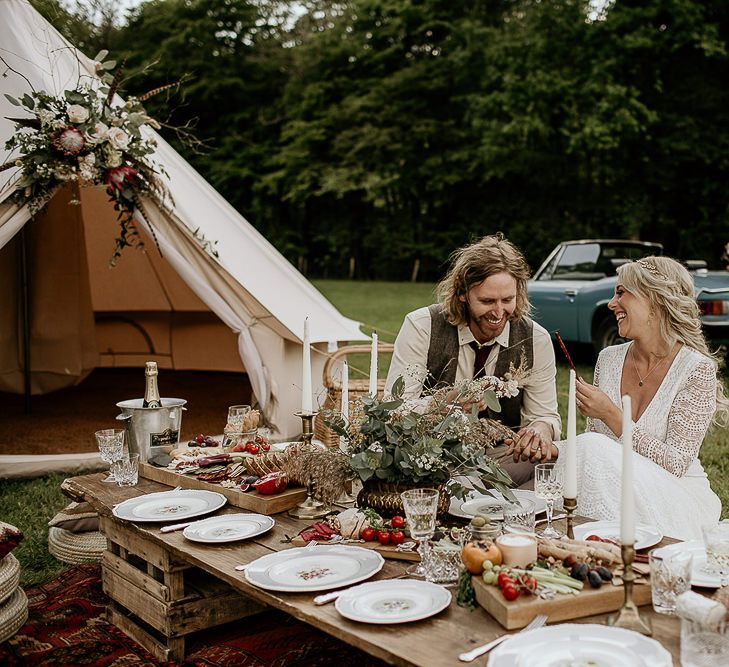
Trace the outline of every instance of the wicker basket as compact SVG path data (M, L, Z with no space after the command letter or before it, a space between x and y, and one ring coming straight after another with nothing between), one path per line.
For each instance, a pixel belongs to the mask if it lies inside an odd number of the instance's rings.
M57 527L50 527L48 536L49 552L57 559L70 564L92 563L101 561L103 553L106 549L106 538L100 531L93 531L76 533Z
M368 345L353 345L340 348L331 355L325 363L323 370L323 384L327 392L326 397L321 406L321 410L339 410L341 406L341 398L342 394L341 381L332 377L331 373L336 363L351 354L364 353L369 353L372 348ZM315 420L314 436L321 441L328 447L339 447L339 435L332 431L324 422L324 418L320 411ZM350 405L359 398L369 393L369 380L364 378L355 380L349 379L349 399ZM395 345L387 343L379 343L378 353L392 353ZM385 379L378 379L378 395L383 393L385 385Z
M10 553L0 560L0 604L4 603L15 591L19 584L21 569L19 561Z
M0 607L0 644L14 636L20 628L24 625L28 618L28 601L24 591L20 588L16 588L11 597L4 603Z

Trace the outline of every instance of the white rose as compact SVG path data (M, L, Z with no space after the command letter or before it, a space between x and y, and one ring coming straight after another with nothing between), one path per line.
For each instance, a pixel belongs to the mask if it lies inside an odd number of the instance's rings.
M107 166L111 168L120 166L122 162L122 156L120 152L116 151L110 151L107 158L106 162Z
M77 104L67 106L67 112L69 119L72 123L82 123L86 121L89 117L89 110L82 106Z
M109 129L107 125L100 122L95 125L93 132L87 132L86 135L88 141L92 143L97 143L106 140L108 137L108 133Z
M126 149L129 143L130 138L125 131L118 127L111 127L108 132L108 139L113 147L122 150Z

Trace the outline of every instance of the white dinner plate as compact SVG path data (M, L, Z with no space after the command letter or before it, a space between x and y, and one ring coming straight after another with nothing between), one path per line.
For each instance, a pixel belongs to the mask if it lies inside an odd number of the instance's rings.
M225 543L250 538L263 533L271 529L275 523L271 517L259 514L228 514L223 516L213 517L196 522L185 528L183 532L184 537L192 541L206 543Z
M114 507L113 512L114 516L125 520L141 522L152 522L177 521L207 514L216 510L226 504L227 499L220 493L203 490L171 490L171 491L149 494L129 499Z
M250 563L245 570L245 577L252 584L264 589L287 592L306 592L323 591L350 585L366 580L383 568L384 558L375 550L346 545L318 545L314 547L293 548L264 556Z
M591 535L595 535L602 538L612 540L620 545L620 521L595 521L574 526L574 535L576 540L582 540ZM638 524L635 529L636 541L634 545L635 549L642 549L647 548L659 543L664 537L662 533L654 526L643 524Z
M415 580L383 581L368 582L349 589L340 595L335 604L337 611L346 618L360 622L378 624L394 624L420 620L436 614L448 607L451 601L451 593L444 587L425 581Z
M601 625L585 624L563 624L515 634L491 652L487 667L565 667L570 666L615 667L672 667L672 655L656 641L631 630Z
M721 588L721 576L705 571L706 563L707 559L704 545L702 541L694 540L670 545L661 548L655 551L656 554L665 557L673 553L680 552L684 553L689 552L692 556L692 565L691 586L710 588Z
M481 514L497 520L503 519L503 507L507 502L497 490L490 490L490 495L484 495L475 491L471 491L466 498L462 501L457 498L452 498L450 503L449 514L461 518L470 519L477 514ZM546 502L542 499L537 497L533 491L518 489L513 489L512 492L518 500L530 500L535 503L535 514L540 514L546 510Z

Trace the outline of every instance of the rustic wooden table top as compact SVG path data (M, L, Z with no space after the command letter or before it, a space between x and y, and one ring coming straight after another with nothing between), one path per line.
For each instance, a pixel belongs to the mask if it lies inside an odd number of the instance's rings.
M283 611L339 639L391 664L405 666L450 666L458 664L458 654L505 634L504 630L482 607L472 611L458 607L455 601L455 589L451 588L454 598L449 608L432 618L412 623L389 626L364 624L350 621L340 616L333 604L314 606L313 595L270 592L251 585L245 580L244 573L235 570L235 566L248 563L264 555L291 547L286 538L296 536L309 522L292 519L285 513L274 515L276 524L270 532L246 541L222 545L206 545L189 541L183 537L182 532L160 533L160 524L123 522L141 537L163 546L185 561L202 569L225 581L242 593ZM66 480L63 485L64 492L75 499L87 500L102 516L112 516L112 507L126 499L153 492L169 490L167 486L140 477L138 486L124 488L101 482L106 474L98 473ZM640 613L652 623L654 637L673 655L674 665L679 666L679 622L675 618L656 614L650 606L643 606ZM402 561L386 560L385 566L372 580L386 579L400 575L408 564ZM578 619L576 623L605 623L606 614ZM242 512L239 508L225 506L216 515ZM487 658L483 657L473 664L485 665Z

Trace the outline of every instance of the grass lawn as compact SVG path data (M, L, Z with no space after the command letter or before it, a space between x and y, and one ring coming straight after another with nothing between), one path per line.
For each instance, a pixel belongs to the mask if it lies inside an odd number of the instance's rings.
M69 501L59 491L64 475L54 475L34 480L3 482L0 486L0 520L16 525L24 531L25 539L15 551L23 566L21 584L26 586L49 580L67 567L54 559L47 551L47 521ZM433 284L338 281L314 281L315 285L344 315L365 323L378 331L382 341L393 341L405 314L414 309L432 303ZM729 458L725 455L729 448L729 429L713 428L707 436L701 449L701 458L714 490L722 501L724 517L729 517ZM568 368L558 355L557 387L560 411L565 425L566 420ZM355 355L351 365L356 368L368 369L368 355ZM592 366L578 364L578 372L586 379L592 379ZM380 365L380 376L386 374L388 361L384 359ZM585 419L578 414L578 432L584 430Z

